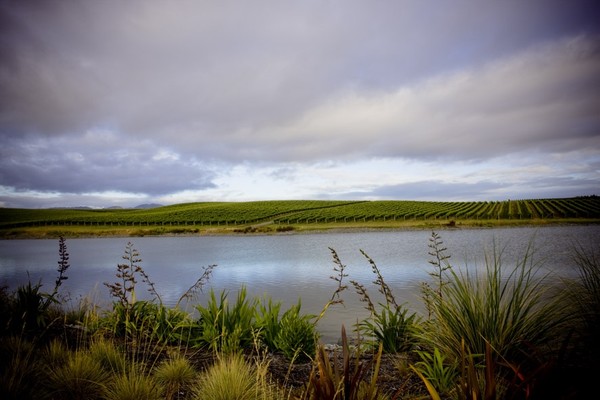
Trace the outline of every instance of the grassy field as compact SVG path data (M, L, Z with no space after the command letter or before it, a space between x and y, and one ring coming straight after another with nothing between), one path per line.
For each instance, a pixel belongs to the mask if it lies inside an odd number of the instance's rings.
M445 226L487 227L492 226L570 223L600 223L600 198L595 196L559 199L540 199L468 202L399 201L318 201L314 200L188 203L147 209L0 209L0 238L22 238L109 236L133 236L187 234L216 234L297 232L336 229L374 229L439 228Z

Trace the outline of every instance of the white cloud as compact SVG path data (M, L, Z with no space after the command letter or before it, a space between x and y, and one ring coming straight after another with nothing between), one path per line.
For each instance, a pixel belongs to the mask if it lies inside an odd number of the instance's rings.
M347 93L339 94L284 126L276 126L255 132L254 138L263 143L272 139L278 151L271 157L279 156L285 159L353 158L361 156L474 159L498 156L506 153L519 152L525 148L552 151L568 151L592 147L598 151L600 118L597 112L597 94L600 89L600 46L596 40L580 37L539 47L506 59L496 60L483 67L435 77L413 85L386 92Z

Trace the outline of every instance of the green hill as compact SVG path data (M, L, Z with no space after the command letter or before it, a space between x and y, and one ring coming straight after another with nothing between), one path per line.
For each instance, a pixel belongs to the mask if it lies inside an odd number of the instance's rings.
M22 234L24 230L49 227L68 232L86 227L111 228L111 234L118 234L119 230L128 227L154 227L154 231L138 232L144 234L179 233L175 231L156 230L157 227L196 227L194 233L201 229L224 227L242 229L254 226L266 226L272 224L278 227L287 226L291 229L302 226L319 224L322 228L365 224L394 227L394 223L450 223L480 224L487 223L513 223L517 221L532 223L543 221L558 222L563 221L598 222L600 218L600 196L570 198L465 202L399 201L330 201L308 200L238 202L210 202L181 204L145 209L26 209L0 208L0 232L4 237ZM121 231L125 234L136 234L130 231Z

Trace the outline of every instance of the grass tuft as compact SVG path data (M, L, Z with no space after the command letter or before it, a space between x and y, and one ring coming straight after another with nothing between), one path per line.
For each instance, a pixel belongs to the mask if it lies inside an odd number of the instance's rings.
M229 355L224 358L219 360L202 375L194 390L194 399L201 400L251 400L264 398L264 389L258 380L257 375L250 365L245 361L241 355Z
M110 374L104 370L98 361L93 358L90 354L82 351L77 351L71 355L66 364L49 372L49 385L52 396L56 398L73 399L102 399L106 394L106 382L110 379Z
M136 400L140 399L151 400L157 400L164 399L161 388L153 378L134 368L131 368L128 372L115 377L112 383L108 388L106 396L106 400Z
M192 385L197 376L197 372L191 365L187 359L180 356L175 356L165 361L158 366L154 373L155 380L164 388L165 398L170 399L177 398L178 394L187 392Z

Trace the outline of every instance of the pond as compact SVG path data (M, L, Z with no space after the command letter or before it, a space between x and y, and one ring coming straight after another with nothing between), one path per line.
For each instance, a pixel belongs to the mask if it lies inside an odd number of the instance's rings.
M165 304L174 305L182 294L201 276L204 267L216 263L213 274L197 301L204 303L209 290L228 290L233 299L241 286L245 285L252 296L268 296L283 303L284 309L301 299L303 312L318 314L336 289L336 282L329 278L335 274L331 248L335 249L346 269L347 278L364 284L372 296L377 300L377 288L371 284L375 278L368 260L359 250L364 251L376 264L399 302L418 312L424 312L420 292L420 283L427 280L432 269L429 242L431 231L421 230L383 231L304 234L167 237L68 239L66 243L70 259L69 278L60 289L62 293L69 293L73 303L86 296L100 304L108 304L108 290L102 282L115 282L116 265L123 262L122 256L128 241L140 252L141 265L154 283ZM576 243L587 249L598 249L600 225L558 226L480 229L446 229L439 232L452 264L456 269L485 270L484 255L502 251L503 265L512 265L525 254L530 245L534 250L534 261L541 264L544 271L550 271L555 278L577 276L573 260L573 250ZM58 240L10 240L0 242L0 284L15 288L30 279L34 284L41 280L47 290L51 290L55 279L58 257ZM337 341L342 323L348 328L368 314L351 285L343 294L344 304L331 307L320 322L318 328L324 342Z

